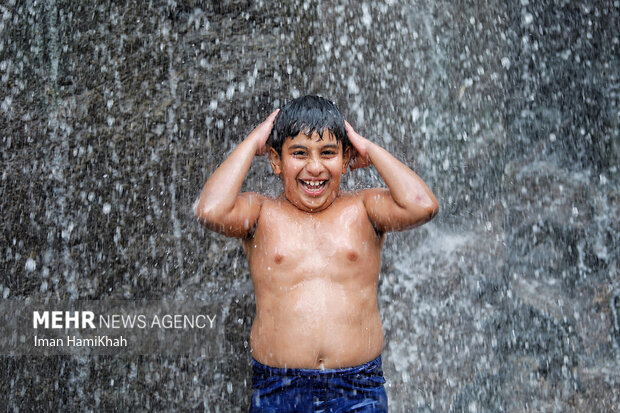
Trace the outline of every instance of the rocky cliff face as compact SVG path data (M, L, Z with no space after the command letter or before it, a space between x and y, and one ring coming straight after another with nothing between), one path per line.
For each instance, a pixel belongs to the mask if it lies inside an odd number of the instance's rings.
M0 405L8 410L54 408L245 411L250 397L249 328L254 312L251 284L240 244L200 228L190 209L206 178L240 140L274 108L301 94L316 93L334 99L356 130L394 152L424 178L440 200L442 211L430 225L387 237L379 295L386 336L384 362L392 411L614 411L620 409L620 328L618 138L619 49L620 5L612 1L403 2L154 1L111 5L93 1L9 1L0 5L0 137L2 141L0 291L3 300L189 299L221 302L223 338L218 356L210 358L158 354L76 357L2 356ZM264 159L255 161L245 187L273 194L280 190ZM374 170L352 173L343 185L349 189L382 184Z

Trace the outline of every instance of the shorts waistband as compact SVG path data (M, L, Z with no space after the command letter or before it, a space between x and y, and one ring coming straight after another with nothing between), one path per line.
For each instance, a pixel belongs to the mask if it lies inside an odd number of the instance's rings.
M254 374L262 374L270 376L295 376L299 377L320 376L343 376L359 374L376 374L383 375L381 355L378 356L378 357L368 362L358 366L334 369L314 369L292 368L281 368L268 366L261 363L252 357L252 366Z

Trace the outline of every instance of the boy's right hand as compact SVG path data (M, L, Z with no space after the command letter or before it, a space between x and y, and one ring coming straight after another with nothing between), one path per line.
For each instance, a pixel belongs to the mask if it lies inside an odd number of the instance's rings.
M256 155L266 155L266 142L270 135L276 115L277 115L280 109L279 108L274 111L259 125L250 133L246 139L253 141L255 145L256 149Z

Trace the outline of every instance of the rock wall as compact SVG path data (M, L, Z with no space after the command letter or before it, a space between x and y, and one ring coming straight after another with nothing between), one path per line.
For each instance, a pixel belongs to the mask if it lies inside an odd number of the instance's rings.
M240 243L202 229L190 209L207 177L241 139L274 108L301 94L320 94L335 100L354 128L399 156L423 177L439 198L442 210L432 223L407 232L389 235L384 252L379 297L386 338L384 365L391 411L450 412L516 411L607 412L620 410L619 178L619 5L617 1L370 1L150 1L137 3L9 0L0 6L0 129L2 169L0 188L0 296L5 300L217 299L223 305L225 340L217 359L151 354L140 356L0 356L0 407L4 410L160 410L247 411L250 391L249 328L254 314L252 286ZM251 168L245 187L275 195L280 185L261 158ZM373 169L352 173L344 182L346 189L382 184Z

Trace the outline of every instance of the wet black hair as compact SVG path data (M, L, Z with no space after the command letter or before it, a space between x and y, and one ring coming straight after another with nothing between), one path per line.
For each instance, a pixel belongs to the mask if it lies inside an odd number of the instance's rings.
M301 132L309 136L315 131L323 138L323 133L327 130L331 132L339 142L342 142L343 152L350 144L347 135L343 116L334 103L320 96L307 95L292 100L282 107L275 119L272 131L267 141L267 145L273 147L280 155L284 141L288 138L297 136Z

